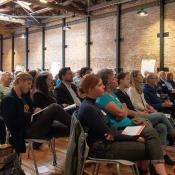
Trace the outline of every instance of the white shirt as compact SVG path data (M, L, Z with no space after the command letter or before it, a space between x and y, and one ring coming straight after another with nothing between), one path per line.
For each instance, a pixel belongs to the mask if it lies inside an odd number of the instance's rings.
M75 104L78 106L82 105L81 104L81 102L74 91L71 86L72 85L63 81L64 86L65 85L73 99Z
M130 87L127 92L127 93L129 96L134 107L137 111L143 111L145 108L147 104L145 100L143 92L142 94L139 94L135 88L136 87Z

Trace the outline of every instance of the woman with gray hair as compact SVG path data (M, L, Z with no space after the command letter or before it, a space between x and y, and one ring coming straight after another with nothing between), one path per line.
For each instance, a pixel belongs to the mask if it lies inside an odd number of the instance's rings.
M96 103L107 112L107 117L108 115L110 125L117 127L118 129L122 129L126 127L127 126L132 125L132 121L127 116L127 109L126 104L121 104L118 98L117 97L113 92L113 90L117 87L117 83L116 78L112 70L110 69L103 69L98 72L99 77L102 79L103 83L105 86L105 91L103 95L97 98Z

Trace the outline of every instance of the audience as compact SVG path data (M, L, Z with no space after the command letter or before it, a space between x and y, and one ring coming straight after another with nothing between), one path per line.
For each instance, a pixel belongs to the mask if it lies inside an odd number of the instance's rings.
M145 110L141 111L137 111L134 107L129 96L127 94L125 90L128 89L130 85L130 82L129 73L126 73L122 72L117 76L119 85L118 89L114 92L117 96L121 102L126 104L128 108L128 116L132 117L130 118L137 117L141 117L149 120L152 124L159 134L161 141L163 147L165 151L164 154L165 154L164 157L166 163L171 165L175 162L171 160L168 155L166 155L167 136L167 133L171 135L173 137L175 137L175 130L166 116L162 113L155 112L151 113ZM132 79L132 81L136 81L131 83L134 84L137 82L133 76ZM138 92L134 97L132 94L132 98L137 98L137 94L139 96ZM131 72L134 74L136 75L136 73L135 71ZM136 87L132 86L129 88L134 88ZM138 70L137 72L139 74L140 74Z
M92 69L88 67L82 67L78 73L77 77L74 79L74 84L78 87L79 87L81 79L86 75L92 72Z
M167 76L167 82L171 84L172 88L175 89L175 84L173 76L173 73L168 73Z
M49 71L39 72L34 70L26 72L16 72L13 84L11 89L12 75L8 72L3 72L1 77L0 88L1 115L0 120L0 144L5 143L6 137L6 126L11 134L10 142L14 147L18 154L26 151L25 142L25 138L36 138L41 139L65 136L69 134L71 119L69 114L73 113L75 109L65 112L62 108L74 104L79 108L78 117L82 125L88 131L87 142L90 148L90 156L94 156L99 158L116 159L124 159L134 161L150 160L155 168L157 174L162 175L167 175L165 168L164 162L173 166L175 162L166 154L167 146L167 134L171 136L174 142L175 134L175 125L173 120L167 118L165 114L171 114L172 117L175 117L175 83L173 79L173 73L166 74L164 71L159 72L159 80L156 73L145 72L144 79L139 71L132 71L129 78L129 73L122 72L115 76L111 69L102 69L97 74L92 74L92 69L88 67L84 67L79 70L77 76L73 78L73 74L70 67L60 69L55 86L52 75ZM144 124L145 127L139 136L130 136L122 134L123 129L127 126ZM31 123L32 113L35 117ZM151 126L147 121L151 121ZM80 98L85 100L81 102Z
M79 86L81 78L80 75L80 70L78 70L75 74L75 76L73 78L73 82L78 88Z
M48 72L43 72L39 74L36 79L35 84L35 90L32 96L32 97L35 107L38 107L42 109L48 106L53 103L56 103L56 99L54 97L52 92L53 80L52 75Z
M38 72L36 70L32 70L27 72L32 76L33 80L32 82L31 95L33 93L35 86L35 82L38 75Z
M88 133L87 142L90 147L90 154L95 157L113 159L124 159L134 161L144 160L146 159L151 160L155 168L156 172L160 175L165 175L167 174L165 169L162 151L161 148L160 141L156 132L153 128L145 127L141 134L142 134L146 137L145 142L138 142L136 138L132 136L128 136L120 134L121 133L110 129L106 123L106 120L104 114L101 110L96 103L96 98L104 94L104 86L101 79L97 75L91 74L84 77L80 85L80 92L85 94L86 96L80 107L78 116L81 123L84 127L88 128Z
M172 86L166 79L166 73L164 71L160 71L159 74L159 81L157 83L157 91L160 95L161 98L166 98L168 97L174 104L175 96L175 88L174 90Z
M60 68L59 74L59 78L61 81L60 85L55 88L54 91L54 96L56 97L57 103L62 105L65 106L75 104L78 106L80 106L81 102L78 96L78 90L76 86L72 83L73 81L73 75L71 70L70 67L66 67L61 69Z
M110 119L109 120L110 125L117 127L118 129L122 129L126 127L127 126L132 125L132 121L127 116L127 109L126 104L121 104L121 103L117 97L113 92L114 89L116 89L117 83L115 76L112 69L102 69L102 70L98 72L98 76L101 78L103 83L105 87L103 95L98 97L96 100L96 101L100 108L102 108L107 113L106 117Z
M3 72L1 75L0 86L0 103L4 97L8 94L10 93L10 88L11 90L10 86L11 80L12 82L12 77L11 73L7 72Z
M162 99L157 93L157 88L156 90L158 78L156 74L154 73L150 73L147 77L147 82L143 87L144 96L147 103L155 108L157 111L170 114L171 114L173 118L175 114L175 108L173 104L169 99L169 98Z
M55 104L51 104L51 105L47 107L47 109L43 111L39 108L30 109L30 107L26 102L24 98L25 94L27 94L31 89L32 85L32 81L33 79L31 75L27 73L19 73L15 78L14 82L13 87L9 95L8 95L2 100L1 105L1 113L8 128L11 134L12 138L11 143L14 147L17 153L25 152L26 151L25 142L24 138L42 138L42 139L50 137L58 137L61 135L68 135L69 131L70 123L70 117L59 105ZM60 133L59 128L56 129L52 127L53 121L56 121L55 120L60 122L66 125L68 129L63 132L65 133ZM38 114L36 114L35 118L31 124L31 116L33 113L37 113L38 111Z
M159 80L157 84L159 94L169 94L169 91L170 93L172 89L173 89L170 83L167 82L166 77L166 73L163 71L161 71L158 73L159 77L158 76Z

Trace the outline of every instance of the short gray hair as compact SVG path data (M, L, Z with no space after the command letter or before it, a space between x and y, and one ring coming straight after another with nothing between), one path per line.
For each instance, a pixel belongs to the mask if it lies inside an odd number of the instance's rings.
M103 69L97 72L97 75L101 78L104 85L106 86L108 83L109 76L113 74L113 70L111 69L109 69L105 68L107 69Z

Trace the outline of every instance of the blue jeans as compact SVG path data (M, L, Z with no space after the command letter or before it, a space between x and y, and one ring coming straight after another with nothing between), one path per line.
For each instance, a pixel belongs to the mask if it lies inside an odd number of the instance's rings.
M162 113L158 112L154 112L144 116L144 118L149 120L152 124L153 126L157 131L160 137L161 143L164 147L167 143L166 143L167 141L167 133L170 134L172 134L175 130L170 122L166 116Z

